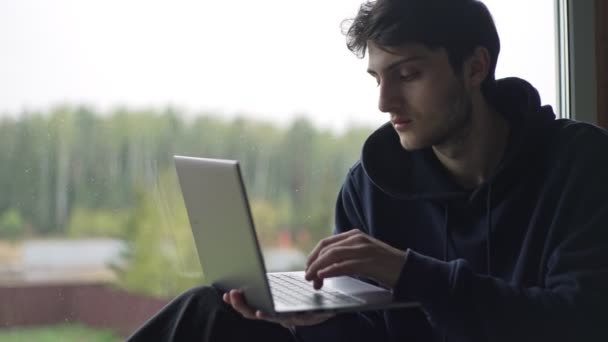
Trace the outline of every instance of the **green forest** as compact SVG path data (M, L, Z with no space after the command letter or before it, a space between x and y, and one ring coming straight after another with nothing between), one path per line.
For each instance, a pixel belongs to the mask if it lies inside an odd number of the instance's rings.
M300 116L284 127L243 117L229 119L207 112L188 118L175 109L149 110L116 109L108 113L100 113L85 107L65 106L44 113L24 112L17 116L3 116L0 121L0 239L15 242L30 238L60 238L105 237L122 239L128 244L123 263L113 265L119 275L119 285L138 292L159 296L172 296L187 287L201 282L200 270L172 160L173 154L240 160L260 239L265 244L273 244L279 232L295 237L299 248L307 250L319 239L331 232L336 194L349 168L358 158L362 143L374 128L370 127L350 127L339 134L330 130L317 128L306 118Z

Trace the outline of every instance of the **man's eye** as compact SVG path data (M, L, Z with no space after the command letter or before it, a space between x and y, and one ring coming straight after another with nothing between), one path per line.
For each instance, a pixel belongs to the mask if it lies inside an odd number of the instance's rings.
M415 79L419 76L420 73L418 72L413 72L415 73L411 73L404 75L400 75L400 80L403 81L407 82L411 81Z

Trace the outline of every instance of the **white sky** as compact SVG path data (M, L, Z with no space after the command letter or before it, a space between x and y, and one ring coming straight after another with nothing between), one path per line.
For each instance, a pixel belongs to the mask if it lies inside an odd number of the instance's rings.
M246 112L257 117L285 123L296 114L305 114L322 126L341 128L352 122L379 124L388 118L376 109L376 84L365 71L367 61L358 59L347 50L340 29L340 21L356 13L361 0L313 0L299 1L277 0L52 0L0 0L0 113L15 115L23 109L45 109L64 103L91 105L100 110L108 110L120 104L135 108L173 105L192 113L209 109L230 116L238 112ZM497 73L498 77L517 76L527 79L539 89L544 103L556 104L554 13L552 0L485 0L497 24L502 46Z

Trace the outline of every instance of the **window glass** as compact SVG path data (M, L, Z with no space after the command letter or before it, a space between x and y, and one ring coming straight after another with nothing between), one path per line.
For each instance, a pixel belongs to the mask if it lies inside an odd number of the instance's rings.
M539 0L535 1L515 0L511 1L489 0L483 0L493 15L501 41L501 50L497 66L496 77L509 77L513 76L525 79L538 89L541 97L541 103L552 105L557 112L557 96L558 92L557 73L556 26L554 0Z

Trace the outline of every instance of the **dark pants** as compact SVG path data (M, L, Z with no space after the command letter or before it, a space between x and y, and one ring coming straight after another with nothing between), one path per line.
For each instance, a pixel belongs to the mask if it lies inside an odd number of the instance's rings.
M189 290L175 299L153 317L127 340L132 342L147 341L195 341L208 342L225 341L242 341L295 342L298 341L289 330L277 324L264 321L246 319L224 302L221 298L222 292L212 287L205 286Z

